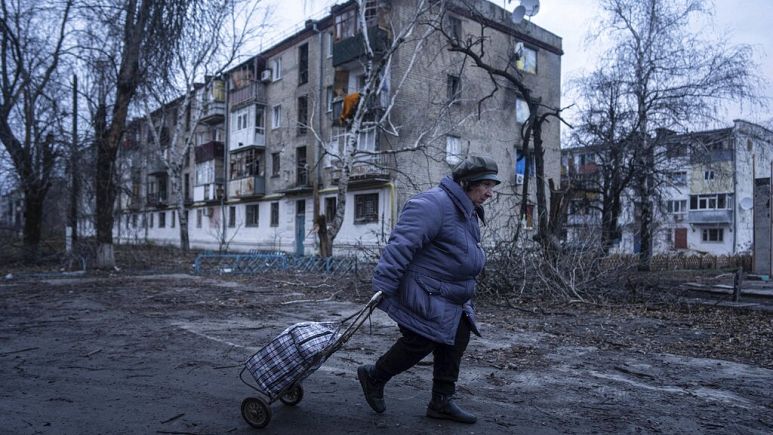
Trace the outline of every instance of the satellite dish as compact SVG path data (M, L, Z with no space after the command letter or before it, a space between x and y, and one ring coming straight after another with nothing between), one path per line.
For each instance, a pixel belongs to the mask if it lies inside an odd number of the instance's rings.
M514 24L520 24L522 21L524 17L526 12L526 8L522 5L518 5L513 11L512 14L511 19Z
M753 202L752 198L748 197L745 197L741 199L740 203L740 207L744 210L749 210L753 208Z
M540 4L539 0L521 0L521 4L525 9L525 15L531 17L536 15L539 11Z

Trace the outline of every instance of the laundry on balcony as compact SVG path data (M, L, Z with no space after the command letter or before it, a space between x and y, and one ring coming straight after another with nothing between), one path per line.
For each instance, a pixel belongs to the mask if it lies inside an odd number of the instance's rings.
M353 116L358 104L360 97L360 92L355 92L347 95L343 99L343 108L339 117L340 124L343 124L349 119Z

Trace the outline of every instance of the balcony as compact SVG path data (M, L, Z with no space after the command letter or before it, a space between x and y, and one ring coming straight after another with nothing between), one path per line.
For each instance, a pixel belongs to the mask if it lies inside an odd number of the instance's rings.
M211 125L222 123L224 121L225 113L225 102L221 101L208 101L203 104L201 117L200 122Z
M382 112L388 107L390 97L387 92L383 92L377 95L372 95L365 104L366 114L371 115ZM332 120L333 126L337 126L339 127L344 126L340 121L340 117L343 110L344 99L341 97L337 97L332 103Z
M364 155L357 157L357 161L353 163L352 170L349 176L349 186L364 186L374 184L378 184L391 181L391 169L395 167L395 156L392 154L377 154L375 155ZM333 184L338 184L341 177L341 169L333 167L330 172L331 176L331 180Z
M168 200L166 192L152 192L147 194L146 199L146 205L149 207L164 207L168 204Z
M364 39L361 32L351 37L340 40L333 45L333 66L336 67L359 59L365 55ZM377 26L368 28L368 38L375 55L378 57L386 51L390 44L389 32Z
M223 187L221 183L211 183L207 184L194 186L193 193L193 202L206 202L211 201L220 200L223 193L222 187Z
M195 163L197 164L212 160L222 160L224 156L224 146L223 142L215 141L211 141L198 146L195 149Z
M261 196L265 195L266 190L265 185L265 176L250 176L248 177L229 181L228 187L229 197L238 198Z
M255 102L265 104L266 100L266 90L264 84L257 82L253 82L248 85L237 89L233 89L230 94L230 109L233 110Z
M693 224L730 224L733 220L733 210L729 209L710 209L708 210L690 210L688 213L688 223Z
M231 137L229 147L229 151L240 151L252 148L264 149L266 144L265 135L265 129L262 127L257 127L253 128L246 128L241 130L231 131Z
M709 150L704 152L700 151L694 151L691 157L691 163L709 163L727 161L732 161L734 158L734 150L730 149L720 149L718 150Z

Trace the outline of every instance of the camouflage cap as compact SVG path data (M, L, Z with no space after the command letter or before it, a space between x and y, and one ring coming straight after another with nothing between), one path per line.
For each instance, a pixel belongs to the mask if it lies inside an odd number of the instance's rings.
M462 181L477 181L490 180L499 184L502 182L497 178L498 170L497 163L492 159L488 157L476 156L469 156L455 167L452 172L453 180Z

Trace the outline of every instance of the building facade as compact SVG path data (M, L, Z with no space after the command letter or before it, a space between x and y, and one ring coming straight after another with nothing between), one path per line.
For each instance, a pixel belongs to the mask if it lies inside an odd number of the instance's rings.
M306 22L306 27L199 87L190 118L194 141L182 171L182 195L192 247L207 249L280 250L302 254L316 253L317 240L313 222L315 206L330 219L340 205L336 199L342 169L339 156L349 127L344 119L351 97L363 88L365 79L363 34L357 24L357 2L333 5L328 16ZM412 34L430 36L412 38L398 47L382 72L383 84L377 98L366 102L368 125L357 136L357 148L346 195L344 221L333 248L337 253L359 246L371 247L385 242L403 204L412 195L438 183L459 160L470 154L489 155L498 161L503 184L498 187L500 194L487 211L489 239L505 238L517 217L523 171L531 156L520 156L520 130L529 110L513 88L492 83L486 72L463 61L463 55L449 51L444 36L421 25ZM560 107L560 77L561 39L529 22L513 25L509 12L485 0L449 3L442 19L443 26L463 36L485 34L490 59L504 59L504 66L512 69L546 106ZM180 238L176 220L180 202L171 195L169 172L157 156L173 152L161 142L161 150L149 151L158 140L149 137L146 119L138 119L129 130L122 158L123 188L115 234L120 242L146 241L178 245ZM364 1L367 35L378 57L392 45L394 36L415 17L415 1ZM559 124L551 123L544 127L546 178L558 179L560 167ZM515 60L512 54L518 42L524 45L522 58ZM534 193L524 200L534 204ZM531 176L531 193L537 179ZM175 111L173 104L163 110Z
M759 190L760 185L767 186L773 162L773 132L761 126L741 120L735 120L732 127L684 134L678 134L665 130L658 132L664 158L658 160L661 185L658 198L651 199L654 211L653 253L686 252L707 253L718 255L751 254L755 246L755 234L761 232L762 219L769 219L769 213L762 216L755 212L755 205L769 207L765 200L770 196ZM577 240L584 234L600 232L601 216L599 209L601 198L599 194L583 192L582 187L595 184L596 178L600 175L598 154L603 150L574 148L562 150L562 175L565 186L570 179L576 188L567 218L566 240ZM615 251L627 253L639 252L636 197L629 189L623 196L623 206L618 222L621 233L615 247Z

